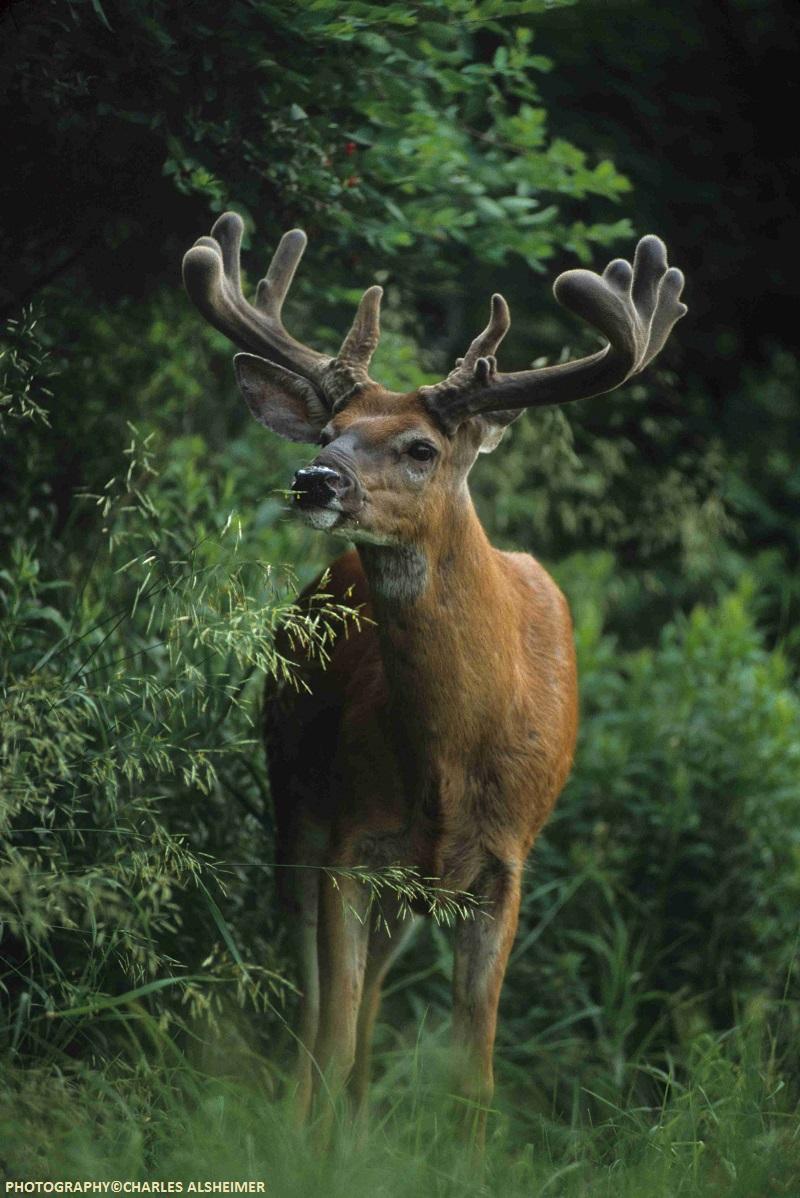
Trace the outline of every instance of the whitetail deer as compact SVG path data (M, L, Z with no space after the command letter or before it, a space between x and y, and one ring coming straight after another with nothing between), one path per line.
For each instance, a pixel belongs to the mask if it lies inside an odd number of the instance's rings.
M639 241L633 265L615 259L601 275L574 269L557 277L555 298L601 332L608 343L590 356L545 368L500 374L494 355L510 323L503 296L492 296L490 321L443 382L405 394L392 393L368 377L368 366L378 341L381 288L368 288L338 355L330 358L299 343L283 328L281 308L307 240L300 229L284 234L252 307L243 297L238 274L242 219L229 212L184 256L184 284L202 314L244 351L233 359L239 387L255 419L286 439L321 445L318 455L294 477L295 510L309 525L344 537L357 546L332 563L327 590L344 603L360 605L370 621L338 638L326 669L310 659L298 663L309 689L282 688L267 695L266 734L281 865L309 867L279 870L284 911L298 955L302 1005L298 1030L297 1105L304 1112L311 1101L316 1066L334 1093L349 1079L358 1100L367 1086L370 1044L383 978L404 937L399 913L384 910L385 923L364 918L369 892L347 869L402 864L450 889L468 891L482 901L476 914L459 922L455 938L453 1033L460 1048L462 1092L477 1105L477 1136L482 1139L485 1107L493 1088L492 1056L500 989L517 925L522 867L569 774L576 736L577 686L570 614L558 586L531 556L493 549L474 510L466 480L478 454L495 448L507 427L524 409L605 394L642 370L663 347L675 322L684 314L681 272L667 266L665 245L653 235ZM343 869L337 889L321 866Z

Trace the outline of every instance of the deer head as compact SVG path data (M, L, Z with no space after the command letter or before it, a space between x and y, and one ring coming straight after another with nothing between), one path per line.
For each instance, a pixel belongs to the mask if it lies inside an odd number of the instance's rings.
M421 544L447 519L455 497L466 495L465 480L478 454L495 448L509 423L527 408L563 403L607 393L640 372L662 349L674 324L688 310L680 300L684 275L668 266L664 242L652 235L639 240L632 265L621 259L612 260L601 276L582 268L559 275L553 287L557 301L600 331L607 343L594 354L558 365L504 374L498 371L495 354L510 325L508 306L500 294L492 296L489 322L443 382L404 395L388 391L369 377L368 368L379 338L380 286L365 291L351 328L334 358L296 342L281 322L282 305L307 242L299 228L284 234L252 306L242 295L239 262L243 222L234 212L219 217L209 237L201 237L184 257L183 275L187 291L203 316L244 351L234 356L235 379L254 417L283 438L322 446L313 463L297 472L294 481L295 508L309 524L362 542L390 545Z

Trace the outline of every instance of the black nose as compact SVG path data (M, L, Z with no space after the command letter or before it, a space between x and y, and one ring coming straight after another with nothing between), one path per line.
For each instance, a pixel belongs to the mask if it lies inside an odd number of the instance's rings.
M312 466L299 470L295 475L292 488L295 494L295 502L301 506L327 506L341 488L342 484L342 478L338 472L328 467L322 466Z

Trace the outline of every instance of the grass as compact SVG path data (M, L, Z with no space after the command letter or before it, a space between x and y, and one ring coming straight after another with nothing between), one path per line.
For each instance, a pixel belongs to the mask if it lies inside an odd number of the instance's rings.
M185 1053L135 1004L124 1014L109 1017L126 1023L133 1051L100 1069L67 1062L27 1070L18 1065L6 1072L0 1099L0 1166L8 1179L181 1181L186 1192L189 1182L263 1180L266 1193L281 1198L367 1198L424 1195L443 1198L591 1195L596 1198L675 1198L676 1194L737 1198L800 1194L800 1127L796 1095L784 1079L765 1026L754 1023L718 1036L703 1034L690 1044L683 1076L641 1065L652 1101L618 1101L575 1087L569 1116L545 1107L539 1087L510 1084L499 1060L500 1082L484 1161L476 1161L453 1128L454 1106L446 1087L447 1072L435 1033L378 1057L368 1129L354 1125L341 1110L334 1146L324 1154L315 1147L314 1128L296 1129L275 1090L272 1064L246 1048L233 1023L214 1042L195 1039Z

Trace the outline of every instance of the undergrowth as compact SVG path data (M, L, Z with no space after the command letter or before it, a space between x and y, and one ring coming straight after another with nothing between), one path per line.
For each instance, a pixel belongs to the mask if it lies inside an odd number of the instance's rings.
M133 1005L122 1018L131 1044L141 1049L100 1072L69 1064L57 1070L15 1071L5 1079L0 1096L0 1141L7 1178L153 1181L192 1182L248 1180L264 1182L266 1193L282 1198L318 1193L330 1198L380 1194L389 1196L538 1195L670 1198L684 1194L734 1198L796 1194L800 1179L797 1092L785 1077L763 1018L720 1035L701 1034L690 1043L685 1068L649 1069L653 1095L649 1103L597 1104L595 1096L575 1084L570 1118L563 1120L531 1091L512 1098L501 1080L485 1159L475 1159L454 1129L454 1110L448 1094L446 1065L433 1037L425 1036L401 1053L384 1054L379 1061L368 1132L340 1110L333 1149L323 1154L316 1145L314 1124L300 1130L271 1091L270 1072L237 1035L234 1023L223 1029L225 1074L214 1073L182 1056L153 1021Z

